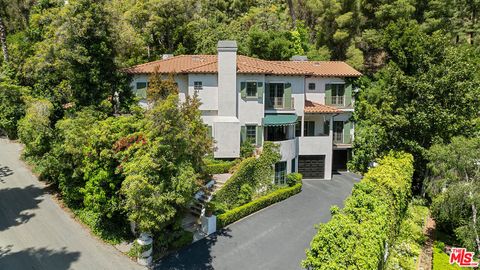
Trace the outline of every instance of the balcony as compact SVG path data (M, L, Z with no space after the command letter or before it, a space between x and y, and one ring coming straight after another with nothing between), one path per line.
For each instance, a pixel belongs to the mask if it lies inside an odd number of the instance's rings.
M337 106L344 107L345 105L345 96L331 96L331 104Z
M266 97L265 104L265 109L268 110L294 110L294 99L295 98L291 97L291 101L288 105L285 101L284 97Z
M282 141L276 141L273 143L280 145L280 150L279 148L281 155L282 155L281 160L287 161L292 159L296 157L298 153L298 138L292 138L294 139L290 139Z

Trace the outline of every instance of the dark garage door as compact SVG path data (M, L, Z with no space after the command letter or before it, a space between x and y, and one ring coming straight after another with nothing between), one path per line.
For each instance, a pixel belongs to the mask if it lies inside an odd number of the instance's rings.
M324 177L325 163L325 156L323 155L320 155L316 156L299 156L299 159L298 170L303 176L303 178L309 179L314 178L318 178L323 179Z

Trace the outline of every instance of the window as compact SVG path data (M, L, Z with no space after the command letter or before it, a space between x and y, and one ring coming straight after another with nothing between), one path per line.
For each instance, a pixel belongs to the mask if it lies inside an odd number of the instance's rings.
M203 85L202 81L194 81L194 90L198 91L199 90L203 90Z
M269 86L269 93L267 103L269 106L267 107L276 108L283 108L283 102L284 90L285 84L281 83L270 83Z
M333 84L331 85L332 93L332 100L331 104L336 105L344 105L344 99L345 89L345 85L343 84Z
M256 128L258 128L254 125L247 125L246 128L246 137L247 141L249 141L253 143L256 142Z
M286 161L282 161L275 164L275 184L280 185L282 185L286 183L287 165Z
M335 143L343 143L343 138L344 122L342 121L334 121L333 124L333 134L334 138L333 139Z
M138 82L136 83L136 87L137 91L139 89L143 89L147 87L147 83L145 82Z
M311 90L315 90L316 86L316 84L314 83L309 83L308 85L308 89Z
M315 136L315 122L313 121L305 121L304 124L304 136Z
M246 85L246 91L247 97L256 97L257 95L257 82L247 82Z
M293 158L291 161L291 172L294 173L295 172L296 164L296 158Z

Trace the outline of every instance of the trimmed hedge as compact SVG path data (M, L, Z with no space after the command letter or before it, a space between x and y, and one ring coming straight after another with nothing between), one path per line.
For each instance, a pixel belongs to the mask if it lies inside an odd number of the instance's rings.
M229 171L236 163L235 161L213 161L215 162L207 163L206 162L205 168L205 172L208 174L219 174L228 173Z
M344 208L339 211L334 211L332 219L327 223L318 225L318 233L312 240L310 249L306 251L307 258L302 262L302 266L308 269L383 269L383 259L386 245L391 246L407 208L411 193L411 183L413 172L413 155L402 153L391 153L379 162L379 166L371 169L365 175L362 181L354 186L351 196L346 199Z
M301 181L291 187L287 187L276 190L269 194L261 197L253 201L243 205L230 210L222 214L217 217L217 227L221 228L236 221L268 206L292 196L300 192L302 188L302 183Z

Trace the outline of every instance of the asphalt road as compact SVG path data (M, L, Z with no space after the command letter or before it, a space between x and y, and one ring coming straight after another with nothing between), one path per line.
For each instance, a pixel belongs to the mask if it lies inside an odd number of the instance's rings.
M119 270L128 269L144 269L112 247L91 236L88 231L81 226L60 208L39 182L19 159L20 153L20 145L0 138L0 270L21 270L25 269L44 270L80 269L84 270L109 269Z
M217 235L199 241L166 258L157 265L155 269L200 269L235 270L239 269L286 270L301 269L300 264L301 260L305 258L305 251L316 232L315 224L326 222L331 218L330 211L331 204L342 206L345 198L350 195L353 184L359 180L359 176L349 173L335 174L331 181L313 180L305 180L302 192L286 200L269 207L242 220L229 226Z

